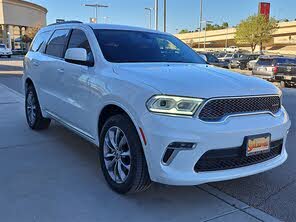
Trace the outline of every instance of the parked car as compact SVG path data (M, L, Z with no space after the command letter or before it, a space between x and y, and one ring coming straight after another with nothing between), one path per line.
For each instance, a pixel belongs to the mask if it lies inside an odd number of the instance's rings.
M223 57L219 58L220 61L224 61L230 63L230 61L234 59L238 59L239 58L241 54L237 53L228 53ZM231 68L230 65L229 68Z
M256 60L252 60L247 63L247 69L251 71L252 69L253 71L254 66L255 66L259 59L259 56Z
M228 53L223 52L219 52L215 54L214 54L218 59L221 58L226 57L224 56Z
M5 56L9 58L11 57L12 53L11 49L6 47L6 45L4 44L0 44L0 57Z
M287 81L291 81L288 79L292 79L291 75L293 75L293 70L295 69L291 67L295 66L293 65L294 59L280 56L261 56L258 61L255 65L252 71L253 76L254 75L270 81L279 81L279 76L276 80L276 75L287 74L287 79L288 77ZM281 67L280 69L278 68ZM283 73L278 73L281 72Z
M279 58L273 70L273 72L275 75L275 80L281 82L281 86L283 87L287 86L288 87L295 87L296 85L296 59L294 58Z
M210 53L199 53L199 54L208 64L216 66L222 68L227 68L228 70L229 63L224 61L220 61L217 57Z
M256 54L242 54L238 57L240 58L235 58L230 60L230 67L233 68L241 68L239 69L243 70L247 68L247 63L252 60L256 60L260 55Z
M41 130L50 127L51 120L55 120L92 143L98 147L101 167L104 177L111 188L115 191L122 194L142 191L150 187L151 181L173 185L194 185L243 177L267 171L282 164L288 158L285 146L287 134L291 124L287 113L281 104L281 91L273 85L263 80L238 74L210 66L187 45L170 34L147 29L105 24L85 24L78 22L67 22L51 25L41 29L36 36L31 47L24 60L24 69L23 82L25 93L25 108L27 123L32 130Z
M225 47L224 52L231 53L235 53L240 51L241 50L237 47L235 46L231 46L226 48Z

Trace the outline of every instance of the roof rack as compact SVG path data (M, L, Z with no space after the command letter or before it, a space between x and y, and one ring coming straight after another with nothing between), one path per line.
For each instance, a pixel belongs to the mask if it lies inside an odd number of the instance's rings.
M58 22L48 25L49 26L57 25L68 24L74 23L75 24L81 24L84 22L78 21L73 20L71 21L66 21Z

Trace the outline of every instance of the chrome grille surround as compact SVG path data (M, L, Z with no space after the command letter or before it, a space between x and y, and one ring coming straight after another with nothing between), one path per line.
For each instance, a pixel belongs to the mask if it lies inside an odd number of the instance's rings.
M280 111L281 107L281 99L279 95L264 95L262 96L253 96L235 97L213 98L206 101L199 110L197 115L202 121L209 122L218 122L222 121L228 117L238 115L243 115L265 113L269 113L274 115Z

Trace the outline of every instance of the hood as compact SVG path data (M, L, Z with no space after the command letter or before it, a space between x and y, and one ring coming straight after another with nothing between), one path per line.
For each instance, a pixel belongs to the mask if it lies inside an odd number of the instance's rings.
M229 71L209 65L193 64L165 64L161 63L149 64L137 64L132 63L128 64L116 64L114 67L114 71L120 75L122 79L129 81L136 81L141 82L154 88L164 94L170 95L187 96L191 97L208 98L230 96L243 96L258 95L279 94L280 90L273 85L264 80L259 79L255 77L250 77Z

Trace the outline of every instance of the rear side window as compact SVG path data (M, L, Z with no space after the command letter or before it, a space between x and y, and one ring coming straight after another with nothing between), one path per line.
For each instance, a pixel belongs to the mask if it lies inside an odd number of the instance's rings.
M46 50L46 54L60 58L62 58L64 57L65 49L66 49L69 37L69 30L56 30L49 41Z
M41 47L42 49L43 43L44 45L47 41L49 37L50 33L51 32L43 32L39 34L35 37L35 38L31 46L30 51L35 52L40 51Z

